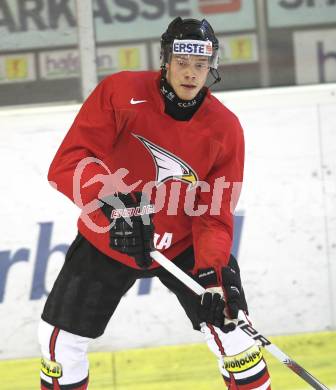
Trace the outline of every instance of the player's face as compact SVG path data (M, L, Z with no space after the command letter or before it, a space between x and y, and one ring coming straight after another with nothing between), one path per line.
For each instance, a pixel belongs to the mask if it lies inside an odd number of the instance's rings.
M194 98L205 84L209 70L209 64L208 57L204 56L188 55L173 55L169 64L167 64L167 79L179 98L185 100L190 100Z

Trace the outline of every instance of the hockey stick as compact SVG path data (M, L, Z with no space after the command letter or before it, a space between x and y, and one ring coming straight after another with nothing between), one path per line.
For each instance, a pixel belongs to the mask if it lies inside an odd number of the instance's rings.
M244 317L240 311L238 318L239 320L238 327L271 353L277 359L288 367L316 390L329 390L326 386L321 383L301 366L289 357L268 339L261 334L243 319ZM205 289L193 279L158 251L154 251L150 253L152 258L198 295L202 295L205 291Z

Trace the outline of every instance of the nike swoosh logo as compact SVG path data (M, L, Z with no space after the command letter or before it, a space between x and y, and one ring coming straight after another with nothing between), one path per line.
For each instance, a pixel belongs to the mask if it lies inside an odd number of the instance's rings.
M143 103L148 101L146 100L135 100L133 97L130 101L130 103L134 105L134 104L138 104Z

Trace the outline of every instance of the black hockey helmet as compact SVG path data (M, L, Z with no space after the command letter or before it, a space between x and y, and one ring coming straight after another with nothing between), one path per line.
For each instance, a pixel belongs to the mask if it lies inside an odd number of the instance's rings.
M217 70L219 53L219 44L212 27L206 19L201 20L193 19L183 19L180 17L176 17L169 25L166 31L161 35L161 67L164 69L166 64L170 62L171 56L173 52L173 45L175 40L187 40L210 41L212 44L212 54L209 58L209 67Z

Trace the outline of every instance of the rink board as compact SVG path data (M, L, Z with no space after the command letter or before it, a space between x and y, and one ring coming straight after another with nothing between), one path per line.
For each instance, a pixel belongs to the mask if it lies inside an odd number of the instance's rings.
M246 292L255 326L266 334L277 334L335 329L336 263L336 131L336 89L334 85L319 87L302 87L218 94L219 98L238 115L245 130L246 144L246 163L244 187L235 218L242 222L240 234L235 237ZM64 260L64 253L76 234L76 221L79 211L70 201L50 187L46 178L49 165L56 150L73 120L79 106L64 106L27 109L0 110L1 131L0 136L2 175L0 186L2 197L0 236L0 359L39 355L36 337L36 327L46 296ZM105 334L92 345L92 350L111 350L172 344L200 342L202 338L191 327L176 299L156 280L136 284L122 301Z

